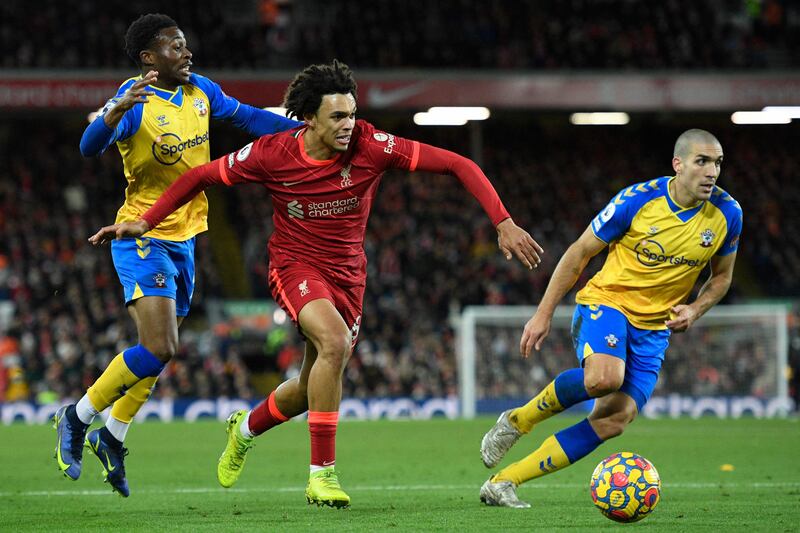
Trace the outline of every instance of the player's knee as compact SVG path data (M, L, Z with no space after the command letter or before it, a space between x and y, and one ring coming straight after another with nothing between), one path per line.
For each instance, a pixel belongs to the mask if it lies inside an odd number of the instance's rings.
M321 357L333 364L338 364L342 369L348 361L352 351L351 340L351 335L348 330L343 332L332 332L324 336L320 340L321 348L318 357Z
M601 439L606 440L619 436L624 432L628 425L632 422L633 418L626 413L618 413L610 416L594 420L592 420L592 424Z
M588 393L592 397L601 397L616 391L622 386L623 381L623 377L608 375L602 375L596 376L586 374L584 381L584 385Z
M176 339L162 338L164 339L156 339L146 342L140 343L157 358L162 362L165 363L171 360L177 352L178 346L178 340Z

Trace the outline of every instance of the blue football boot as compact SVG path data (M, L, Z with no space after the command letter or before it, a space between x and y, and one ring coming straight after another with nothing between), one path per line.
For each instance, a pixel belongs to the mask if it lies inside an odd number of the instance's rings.
M125 473L124 461L124 457L128 454L128 450L120 443L111 437L106 428L101 428L89 432L86 438L86 444L98 458L102 465L105 475L105 481L111 485L113 490L117 492L124 497L128 497L130 493Z
M60 407L53 416L53 426L57 432L57 443L54 456L57 461L59 468L68 479L77 480L81 474L82 462L83 444L88 425L81 423L74 411L74 405ZM67 416L68 408L73 408L72 416ZM69 421L74 419L76 422Z

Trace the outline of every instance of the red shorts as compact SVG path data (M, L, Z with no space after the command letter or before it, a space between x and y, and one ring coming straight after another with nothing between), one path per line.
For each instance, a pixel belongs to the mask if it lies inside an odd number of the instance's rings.
M365 284L346 287L341 287L328 280L322 272L308 265L294 264L290 266L270 269L269 278L269 286L274 300L287 312L294 322L298 325L298 317L301 310L308 302L322 298L329 300L340 314L351 331L353 347L355 346L360 328L363 299Z

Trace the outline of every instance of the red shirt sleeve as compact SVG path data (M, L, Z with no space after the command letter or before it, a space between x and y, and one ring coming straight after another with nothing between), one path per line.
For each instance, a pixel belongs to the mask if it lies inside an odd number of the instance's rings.
M415 166L416 170L456 176L464 186L479 202L495 226L510 216L491 183L479 167L471 160L453 152L422 143L416 143L418 147L418 154Z
M224 158L188 170L167 188L157 201L140 217L148 223L150 229L154 228L170 214L184 204L191 200L199 193L212 185L224 183L220 170Z
M261 137L224 157L220 167L223 182L228 185L247 182L253 182L265 184L270 181L271 175L268 163L276 149L275 139L270 139L271 135Z
M365 151L375 168L380 171L392 168L415 171L418 160L420 143L378 130L371 124L360 119L357 123L360 133L360 142L366 145Z

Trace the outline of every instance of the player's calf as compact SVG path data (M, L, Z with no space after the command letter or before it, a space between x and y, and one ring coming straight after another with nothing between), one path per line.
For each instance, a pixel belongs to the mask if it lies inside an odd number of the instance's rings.
M625 429L635 418L638 412L637 404L629 395L623 392L615 392L597 400L594 408L592 412L588 417L589 422L596 433L604 441L621 435Z

